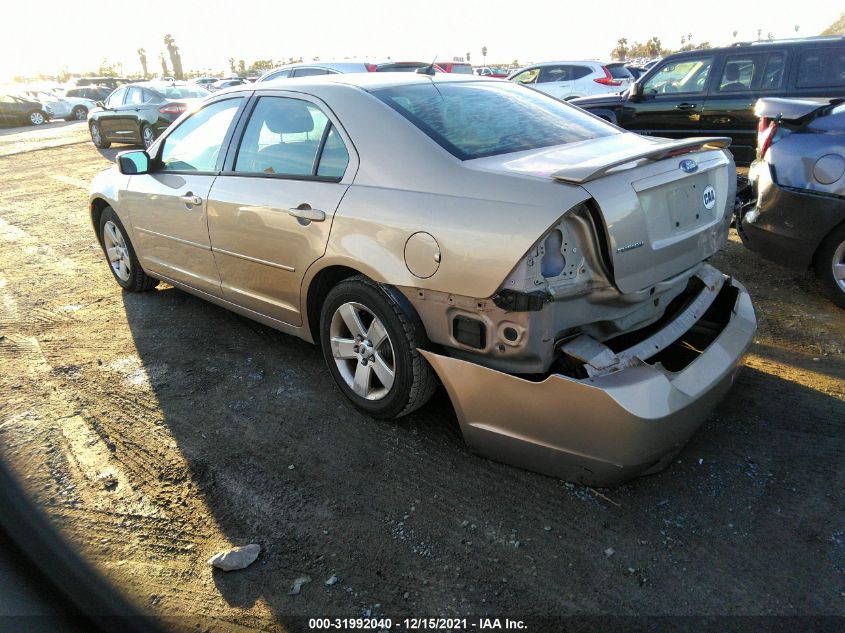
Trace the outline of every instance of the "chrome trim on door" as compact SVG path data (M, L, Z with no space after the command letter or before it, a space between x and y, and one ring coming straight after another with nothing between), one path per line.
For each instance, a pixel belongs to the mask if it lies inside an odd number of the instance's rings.
M217 248L211 248L212 252L219 253L242 259L248 261L284 270L290 272L295 272L295 268L287 265L272 262L252 257L242 254Z

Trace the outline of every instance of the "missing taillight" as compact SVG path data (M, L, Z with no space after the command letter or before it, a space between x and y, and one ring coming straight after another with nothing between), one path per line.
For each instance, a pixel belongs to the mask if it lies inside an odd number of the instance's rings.
M777 127L776 121L771 121L764 129L760 130L761 125L758 125L758 150L760 159L764 158L773 141ZM760 123L762 123L768 119L765 118L761 118Z

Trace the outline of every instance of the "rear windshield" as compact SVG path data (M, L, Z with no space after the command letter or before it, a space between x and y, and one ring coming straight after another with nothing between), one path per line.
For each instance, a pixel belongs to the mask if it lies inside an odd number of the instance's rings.
M205 97L211 93L206 90L199 87L171 86L158 86L154 89L169 99L175 99L198 98Z
M613 127L578 109L532 89L511 83L480 82L433 83L399 86L372 91L375 96L394 109L453 155L462 160L472 159L576 142L620 133Z
M622 64L610 64L606 66L606 67L609 72L614 79L629 79L633 77L633 76L626 67Z
M465 74L473 74L472 68L470 65L460 64L453 64L451 71L452 73Z

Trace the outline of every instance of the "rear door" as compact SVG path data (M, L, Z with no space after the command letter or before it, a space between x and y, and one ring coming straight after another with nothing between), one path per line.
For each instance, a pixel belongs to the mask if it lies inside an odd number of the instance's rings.
M698 135L699 131L706 93L714 60L713 55L702 55L661 62L656 72L647 79L643 86L643 97L638 101L627 99L620 123L625 128L642 134L673 138L681 138Z
M208 193L223 163L223 156L237 117L246 100L246 96L235 94L210 102L184 120L163 139L154 158L151 173L131 176L124 196L132 224L139 257L144 269L176 282L182 283L217 297L221 295L220 280L211 250L208 229Z
M755 53L743 51L725 56L718 71L718 80L712 83L704 105L700 133L704 135L729 136L733 141L730 149L739 163L750 163L755 157L757 119L754 114L754 105L759 97L783 94L787 64L787 54L785 50L769 50L765 52Z
M300 291L303 275L310 265L324 254L334 214L357 169L357 161L351 142L325 104L307 95L272 90L257 98L247 123L243 127L236 155L227 157L227 167L215 182L209 197L209 231L216 264L221 276L223 298L256 312L295 326L301 325Z

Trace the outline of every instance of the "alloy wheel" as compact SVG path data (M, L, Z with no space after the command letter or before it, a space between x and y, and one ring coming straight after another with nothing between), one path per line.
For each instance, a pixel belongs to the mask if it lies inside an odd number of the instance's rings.
M87 117L87 110L84 108L80 107L75 110L74 114L76 119L81 121L86 119Z
M155 141L152 129L148 127L143 128L142 136L143 142L145 149L149 148L153 143Z
M332 317L329 331L332 354L340 374L350 389L357 395L368 400L379 400L387 396L393 385L395 377L395 359L393 346L385 326L375 314L360 303L347 302L338 307Z
M90 129L90 133L93 141L95 145L99 146L101 143L101 133L98 124L93 124Z
M119 279L125 282L129 280L131 270L129 252L124 237L116 224L111 221L107 221L104 226L103 231L103 241L107 257L114 273Z
M35 125L39 125L43 124L45 120L43 114L39 112L32 112L30 115L30 121Z

